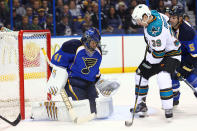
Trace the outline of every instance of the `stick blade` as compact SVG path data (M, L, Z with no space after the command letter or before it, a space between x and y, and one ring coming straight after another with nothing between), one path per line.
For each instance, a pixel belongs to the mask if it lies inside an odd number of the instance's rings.
M125 126L129 127L132 126L133 122L134 121L125 121Z
M80 124L93 120L95 117L96 116L95 113L93 113L85 117L80 117L75 119L74 122L74 123L79 124Z
M13 123L13 126L16 126L21 120L21 114L19 114L17 118Z

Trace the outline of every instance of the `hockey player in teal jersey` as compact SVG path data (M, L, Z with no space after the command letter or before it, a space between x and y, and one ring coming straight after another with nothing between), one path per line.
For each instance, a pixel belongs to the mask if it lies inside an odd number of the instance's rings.
M160 90L160 96L162 104L162 108L165 112L165 116L167 119L173 117L173 110L172 112L173 104L173 95L171 78L170 74L174 72L177 67L179 66L181 58L181 53L180 44L178 40L173 35L171 30L171 26L167 22L169 18L165 15L160 13L155 10L150 10L147 5L142 4L138 4L140 5L136 6L132 14L133 20L139 25L144 26L144 37L148 47L146 55L144 59L136 71L135 79L136 85L136 90L135 90L137 106L135 112L142 116L143 116L147 113L148 109L146 105L146 98L148 91L148 84L149 78L153 76L153 75L157 75L157 79ZM130 110L133 112L133 108Z

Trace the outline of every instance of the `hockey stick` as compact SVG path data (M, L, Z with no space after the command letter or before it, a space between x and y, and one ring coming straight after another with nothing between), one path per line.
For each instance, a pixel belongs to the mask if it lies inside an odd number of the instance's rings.
M141 81L142 79L142 75L140 75L139 85L138 83L139 89L135 100L135 104L133 109L132 118L129 120L125 121L125 126L129 127L133 125L135 113L136 113L137 103L140 90ZM148 47L147 45L145 52L144 59L145 59L147 54L148 48Z
M197 92L193 86L186 80L188 79L183 78L180 73L176 72L179 79L183 81L191 88L194 93L194 94L197 99Z
M19 117L15 118L17 119L12 122L7 119L4 117L0 115L0 118L6 122L13 126L15 126L21 121L21 117L20 112L18 116Z
M64 88L61 88L60 93L60 94L67 109L70 117L73 122L79 124L89 121L95 118L95 113L93 113L85 117L77 117L77 116L70 101L66 92ZM46 59L48 64L52 67L53 67L53 64L52 64L47 56L46 51L45 52L44 48L42 48L42 51Z

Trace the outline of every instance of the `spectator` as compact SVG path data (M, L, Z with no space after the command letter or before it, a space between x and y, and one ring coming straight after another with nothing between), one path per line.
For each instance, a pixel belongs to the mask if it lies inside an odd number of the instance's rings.
M101 0L101 10L104 14L108 14L107 13L109 9L109 6L107 4L105 0Z
M27 17L26 15L22 17L22 23L17 25L16 24L16 29L17 31L22 30L30 30L31 28L29 27L31 27L29 23L28 22L28 15Z
M39 8L41 9L38 9L39 23L39 25L41 25L46 21L46 17L45 10L44 8Z
M95 3L92 5L93 11L93 15L91 17L94 28L95 26L98 30L99 26L99 18L98 9L98 5L99 4ZM102 11L101 13L101 23L102 27L101 25L102 29L102 33L106 32L105 31L106 28L107 30L107 17Z
M71 13L71 15L74 21L77 21L83 18L84 14L83 13L80 9L76 8L76 5L74 0L71 0L69 4L69 9Z
M27 15L29 20L29 24L32 24L33 15L33 11L31 7L27 7L26 10L26 15Z
M52 13L52 8L49 8L49 4L48 0L43 0L42 3L42 7L45 11L45 14Z
M141 32L140 32L142 29L140 26L137 25L133 22L131 14L133 13L134 6L132 9L131 7L127 14L125 21L124 25L123 23L123 27L124 29L126 34L143 33ZM141 30L139 29L141 28Z
M124 0L117 0L116 4L115 5L115 10L118 10L119 6L119 4L124 4L126 7L127 8L126 4L125 4Z
M13 7L16 8L16 13L20 15L21 16L22 16L26 15L26 11L24 7L20 5L19 0L13 0Z
M129 8L128 6L129 10L128 8L129 11L135 7L138 5L138 4L137 0L131 0L129 4ZM129 12L129 13L130 13L131 12Z
M53 19L53 15L51 14L47 14L46 19L46 21L40 25L42 26L41 27L44 29L46 29L50 30L51 34L54 35L54 30Z
M84 13L86 14L93 15L93 10L92 5L88 5L87 8L86 12Z
M32 30L41 30L42 29L40 25L39 27L39 18L36 14L33 18L33 20L32 24L30 28Z
M164 2L163 0L159 0L159 2L156 10L161 13L165 13L165 9Z
M61 21L57 26L57 35L69 36L72 35L72 26L70 22L69 21L69 17L67 16L63 16L62 20Z
M164 6L166 7L170 7L172 5L171 0L164 0Z
M116 12L114 7L112 6L109 11L107 19L107 25L108 25L107 29L107 33L114 34L119 34L123 33L122 27L122 23L120 17Z
M82 3L78 5L80 6L82 12L85 14L87 11L90 6L91 8L92 2L91 0L85 0L81 2Z
M82 23L82 29L83 33L91 27L93 26L91 19L91 16L87 13L84 17L84 21Z
M24 7L32 7L32 5L33 5L35 0L26 0L22 3L26 6Z
M39 0L35 0L34 2L33 0L33 15L38 15L38 11L40 8L41 7L40 2Z
M22 18L23 17L18 14L16 14L16 10L17 9L13 8L13 26L15 31L18 25L21 25Z
M124 26L125 23L126 15L127 11L126 13L127 10L127 7L125 3L123 2L119 2L118 4L118 8L117 13L120 17L123 24Z
M64 8L63 1L61 0L57 0L57 4L55 9L56 11L56 21L58 24L61 20L61 15L63 12L63 6Z
M73 21L72 18L71 11L70 13L69 6L68 5L64 5L63 8L63 12L61 12L60 16L56 19L60 19L60 21L62 17L67 16L69 17L69 20Z
M9 20L10 20L8 16L10 16L9 11L8 7L7 9L6 7L5 3L6 4L4 1L0 1L0 22L4 24L4 27L7 23L8 25Z
M176 8L177 5L179 8L183 8L183 5L177 0L172 0L171 3L171 9Z
M82 34L82 33L81 27L82 29L81 25L82 27L81 22L83 21L83 17L84 15L80 9L76 7L75 1L73 0L71 0L69 4L69 9L71 13L71 15L73 19L73 34L78 35Z

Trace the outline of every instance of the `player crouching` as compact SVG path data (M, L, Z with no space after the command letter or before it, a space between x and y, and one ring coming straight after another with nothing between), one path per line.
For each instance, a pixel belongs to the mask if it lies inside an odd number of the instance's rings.
M80 40L74 39L64 42L60 49L53 55L51 62L52 67L53 67L51 75L48 81L47 86L49 90L49 94L52 94L56 100L53 99L50 101L38 103L35 103L32 110L32 118L35 120L44 120L48 119L51 120L55 120L72 121L78 123L96 118L105 118L109 116L113 112L113 108L111 95L118 89L119 85L117 82L106 80L100 79L100 73L99 68L101 63L102 57L102 52L100 46L100 34L96 28L89 28L84 34ZM99 89L100 93L107 97L98 97L96 87ZM57 99L58 95L61 98Z

